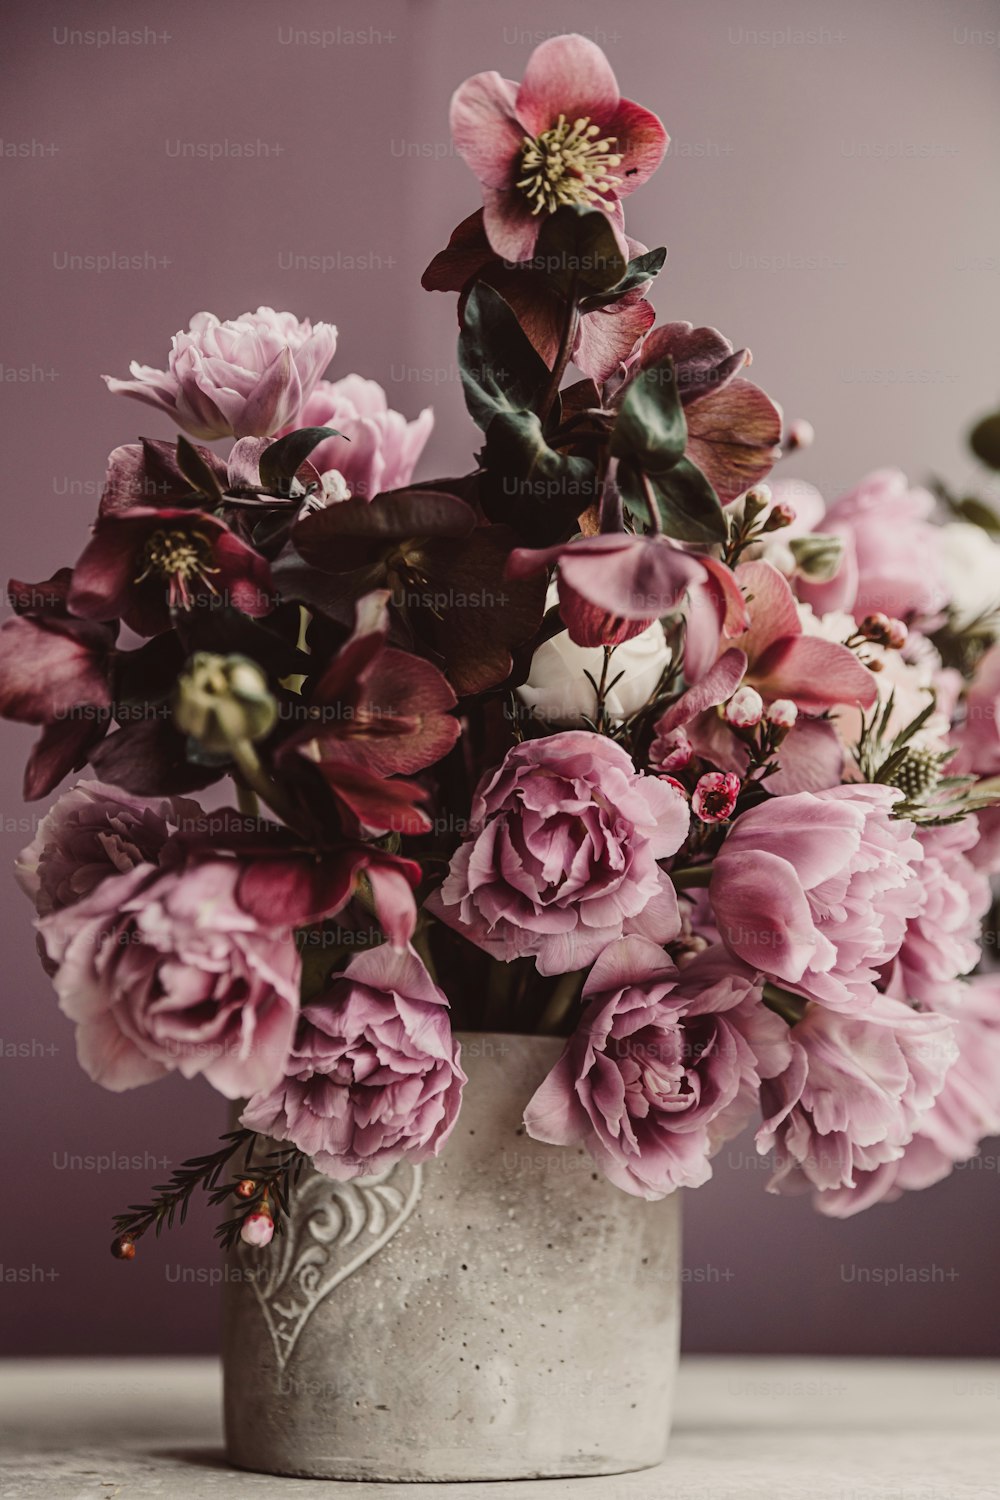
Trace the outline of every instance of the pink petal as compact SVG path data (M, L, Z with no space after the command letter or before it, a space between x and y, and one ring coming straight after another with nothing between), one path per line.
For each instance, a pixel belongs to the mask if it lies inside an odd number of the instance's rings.
M584 314L581 320L579 337L573 360L579 370L599 383L603 383L631 356L638 341L655 320L655 309L645 298L629 305L617 304Z
M564 34L546 40L532 53L516 96L516 114L528 133L536 137L553 126L561 113L571 122L584 116L603 127L609 126L619 107L620 97L615 75L602 49L589 39L577 34Z
M475 75L464 82L453 95L450 108L450 128L456 148L484 187L499 189L511 186L524 141L525 132L515 115L517 92L515 83L502 78L494 70Z
M484 202L484 224L490 244L495 253L507 261L513 263L531 259L539 232L541 217L533 215L528 200L521 192L484 186L483 190Z
M589 1127L587 1116L577 1097L573 1065L567 1048L527 1105L522 1118L530 1138L549 1144L569 1146L582 1139Z
M766 698L789 698L806 711L817 713L842 705L870 708L877 701L878 691L875 677L847 647L814 636L794 635L774 641L752 666L747 678Z
M613 119L607 128L616 137L618 153L625 158L615 172L622 179L616 190L619 197L626 196L645 183L661 163L669 143L669 137L662 123L654 113L631 101L622 99Z
M787 581L773 565L765 561L741 563L736 570L736 578L745 595L750 618L750 629L739 638L739 645L745 652L752 667L755 661L775 640L800 634L802 628L793 594Z
M795 870L788 861L764 850L736 851L718 856L709 891L719 933L727 947L751 966L765 964L769 973L793 983L800 980L815 951L815 931L811 910Z
M687 455L706 475L725 504L766 476L780 456L781 410L757 386L742 378L737 378L689 405L686 411L688 426Z
M706 675L671 705L656 723L653 733L662 735L686 723L707 709L714 707L728 699L742 680L747 667L747 658L741 650L731 647Z

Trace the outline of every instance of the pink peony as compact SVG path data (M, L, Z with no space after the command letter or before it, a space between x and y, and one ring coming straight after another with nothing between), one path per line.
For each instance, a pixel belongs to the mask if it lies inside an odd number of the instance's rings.
M376 382L351 374L336 382L320 381L302 407L298 426L332 427L344 436L324 440L310 454L310 464L326 479L325 488L332 491L336 475L340 475L348 495L369 500L380 493L407 485L434 426L433 410L427 407L411 422L389 407L385 393Z
M863 784L772 798L737 817L714 863L709 892L721 937L729 950L786 989L840 1011L864 1012L875 1002L877 973L897 955L909 921L920 912L924 899L918 865L923 852L909 821L890 817L892 805L901 794L887 786Z
M78 1058L87 1075L111 1090L119 1091L156 1080L177 1068L186 1078L201 1073L225 1096L233 1099L273 1085L282 1073L292 1040L299 1001L299 958L291 928L266 928L239 902L240 865L234 860L210 859L181 871L159 871L146 862L103 880L84 898L38 921L47 956L55 967L54 983L63 1012L76 1022Z
M776 1169L767 1190L786 1193L818 1188L817 1206L839 1217L851 1212L849 1195L868 1172L901 1158L920 1121L933 1104L958 1053L951 1019L915 1011L901 1002L879 995L863 1017L839 1015L814 1005L792 1029L795 1051L789 1067L779 1076L761 1086L765 1120L756 1137L759 1151L776 1150Z
M945 1178L957 1166L977 1157L981 1139L1000 1133L1000 975L988 974L973 977L962 989L962 997L953 1014L958 1055L945 1076L944 1084L928 1111L920 1117L915 1133L898 1158L856 1175L856 1186L823 1192L817 1196L817 1208L834 1217L847 1217L879 1201L894 1202L907 1190L922 1190Z
M557 1064L536 1092L525 1111L525 1125L532 1138L565 1147L582 1142L606 1176L624 1191L655 1200L682 1186L696 1187L711 1177L710 1156L745 1124L747 1100L754 1100L760 1085L760 1066L743 1027L749 1025L769 1068L787 1067L791 1054L785 1024L759 1004L760 984L752 972L711 951L695 958L680 973L656 944L635 935L611 944L598 958L582 991L588 1008Z
M450 122L454 144L483 187L485 232L495 253L512 262L527 260L534 250L542 217L565 204L598 207L609 215L621 239L623 216L619 200L643 184L661 163L669 139L657 116L620 96L615 76L601 48L580 35L570 34L550 38L533 51L520 86L491 71L472 76L459 87L451 101Z
M344 972L333 977L326 995L303 1010L284 1078L269 1090L253 1096L243 1113L242 1124L278 1140L292 1142L312 1158L317 1169L337 1181L378 1172L404 1157L416 1162L438 1154L456 1122L466 1077L459 1064L460 1048L451 1033L447 1000L414 952L381 946L355 956Z
M155 864L168 837L184 824L193 826L205 816L193 800L175 798L141 799L113 786L94 780L82 781L61 796L40 821L35 838L18 856L15 867L16 878L43 918L88 896L109 875L128 873L142 863Z
M540 974L563 974L589 965L610 941L637 932L662 943L677 935L679 922L674 886L656 862L676 852L687 834L690 813L685 799L660 777L639 775L627 753L606 737L586 731L569 731L514 746L499 769L484 776L471 806L473 834L455 853L444 886L429 899L429 910L487 952L504 961L532 954Z
M845 557L834 579L824 584L798 580L798 592L819 614L846 609L859 621L874 611L902 619L933 615L947 603L948 591L938 543L939 531L931 522L935 499L927 490L909 487L905 474L893 468L873 471L853 490L828 508L817 530L844 538Z
M194 437L209 440L224 437L269 436L296 421L300 408L334 355L338 332L332 325L299 320L293 315L262 307L225 322L203 311L192 318L188 329L174 335L166 372L132 362L130 382L104 376L109 391L128 395L163 412Z
M924 854L920 869L924 898L920 911L909 921L901 948L888 973L885 989L899 998L934 1009L958 1003L964 988L958 977L969 973L980 960L981 922L992 902L989 878L975 867L969 857L979 840L977 819L973 814L958 823L921 829L917 836Z

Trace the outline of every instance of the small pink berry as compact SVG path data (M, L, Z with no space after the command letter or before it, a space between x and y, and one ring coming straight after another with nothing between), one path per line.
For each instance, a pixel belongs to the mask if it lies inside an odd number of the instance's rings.
M726 821L732 814L741 789L741 778L734 773L710 772L699 778L692 797L692 808L696 816L704 823L716 823Z
M758 725L764 713L764 704L760 695L753 687L741 686L736 691L724 706L724 717L729 724L736 728L750 728Z
M269 1213L262 1211L258 1211L247 1216L241 1227L240 1236L245 1243L255 1247L263 1247L270 1243L274 1233L274 1221Z
M779 699L771 703L767 710L767 721L772 725L781 729L788 730L795 726L798 715L797 705L791 700Z

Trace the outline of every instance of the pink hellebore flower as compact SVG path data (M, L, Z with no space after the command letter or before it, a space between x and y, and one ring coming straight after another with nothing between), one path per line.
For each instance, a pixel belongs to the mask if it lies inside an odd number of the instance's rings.
M333 977L325 994L303 1010L284 1078L268 1091L250 1099L240 1123L277 1139L292 1142L311 1157L317 1169L333 1179L344 1180L381 1171L403 1158L416 1162L438 1154L456 1123L466 1077L460 1065L460 1046L452 1037L447 1000L413 950L401 952L384 945L357 955L344 972Z
M299 320L292 314L262 307L225 322L203 311L192 318L188 330L174 334L166 372L132 362L130 382L104 376L109 391L128 395L169 415L182 429L199 439L272 435L295 421L301 407L336 352L337 330L332 325Z
M840 781L844 753L834 725L820 716L840 706L871 708L879 694L875 676L846 646L804 633L796 602L786 579L771 563L761 560L739 564L734 574L748 601L749 629L732 637L732 645L746 656L745 681L766 704L781 702L781 717L788 718L787 702L794 704L800 715L780 747L781 772L770 781L770 789L781 793L824 789ZM697 751L718 767L741 774L747 766L747 747L718 714L705 713L686 729Z
M745 602L733 574L720 560L686 553L663 536L638 537L622 533L601 533L544 549L518 548L511 552L506 575L514 580L530 576L556 563L560 611L572 641L581 646L617 645L643 633L655 620L684 608L688 591L695 583L708 585L718 594L723 631L734 635L747 626Z
M531 54L520 86L491 71L474 75L459 87L451 101L450 122L455 145L482 185L486 234L493 249L511 263L529 259L535 246L542 217L565 204L592 206L607 212L621 238L622 212L619 200L643 184L661 162L669 139L657 116L620 96L614 73L600 48L582 36L570 34L547 39Z
M760 986L753 973L729 962L728 969L710 949L679 972L656 944L635 935L610 944L597 959L582 991L587 1010L556 1065L529 1102L524 1117L529 1136L558 1146L584 1145L604 1175L625 1191L654 1201L682 1186L696 1187L711 1177L710 1156L742 1128L763 1074L787 1066L790 1053L786 1025L760 1005ZM758 1044L761 1063L747 1034Z
M321 476L340 474L350 497L373 498L376 494L407 486L434 425L434 413L428 406L411 422L389 407L385 392L376 382L351 374L335 382L321 380L303 405L296 425L302 427L332 427L343 436L325 439L312 450L309 461Z
M863 1014L875 1003L878 972L897 955L909 921L920 912L924 899L919 863L924 853L909 821L890 817L891 807L901 794L887 786L861 784L771 798L737 817L714 863L709 894L720 936L731 952L785 988L840 1012Z
M818 1190L814 1200L822 1211L842 1217L867 1204L852 1202L854 1190L864 1185L867 1175L899 1160L939 1094L958 1053L953 1022L947 1017L915 1011L901 1002L880 995L863 1017L836 1015L820 1006L812 1006L791 1031L795 1052L789 1068L761 1088L765 1120L756 1137L760 1152L776 1151L776 1171L767 1187L770 1192L795 1193L811 1186Z
M471 807L472 836L456 850L445 884L429 898L428 910L493 956L504 961L533 955L540 974L562 974L587 966L611 940L635 931L662 943L677 935L680 925L674 887L656 862L678 851L688 831L689 809L684 797L660 777L639 775L627 753L607 737L587 731L569 731L513 746L500 767L481 780Z

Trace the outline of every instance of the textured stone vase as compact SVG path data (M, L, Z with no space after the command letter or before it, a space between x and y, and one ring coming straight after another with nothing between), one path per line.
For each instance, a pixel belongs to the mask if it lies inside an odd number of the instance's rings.
M626 1194L597 1174L587 1153L534 1143L520 1124L524 1105L560 1054L562 1043L554 1038L466 1033L461 1057L469 1079L457 1128L438 1158L341 1185L313 1172L300 1180L289 1232L261 1251L240 1245L227 1279L224 1344L225 1418L229 1460L240 1467L285 1475L397 1481L484 1480L610 1474L652 1466L664 1457L679 1345L680 1195L652 1204Z

